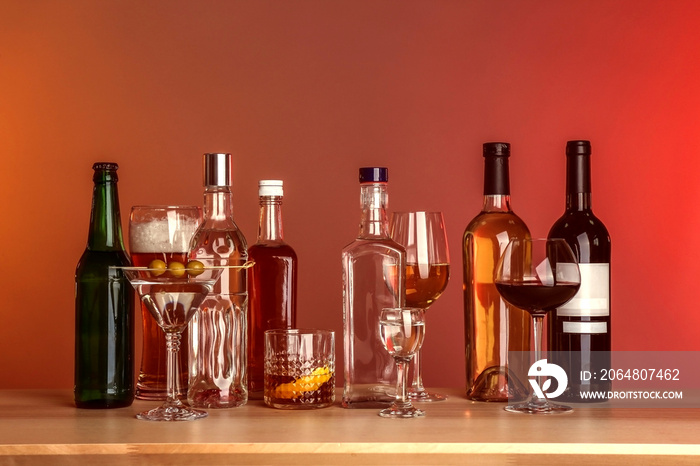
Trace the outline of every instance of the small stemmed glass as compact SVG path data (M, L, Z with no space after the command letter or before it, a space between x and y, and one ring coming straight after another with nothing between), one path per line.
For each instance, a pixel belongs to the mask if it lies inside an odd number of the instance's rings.
M416 352L420 349L423 342L425 331L425 310L418 308L386 308L381 311L380 315L379 332L383 345L396 362L397 372L397 390L396 398L390 407L379 412L379 416L393 418L408 418L425 416L425 412L413 406L407 395L408 373L408 365Z
M509 243L498 261L495 274L495 285L502 297L513 306L523 309L532 315L534 321L533 332L535 363L527 374L537 377L529 380L535 392L527 402L506 406L506 411L532 414L547 414L571 412L571 407L548 402L545 393L550 381L543 386L539 374L547 362L541 358L543 322L545 314L570 301L576 294L580 286L580 272L574 253L563 239L524 239L514 238ZM566 373L561 369L562 377L556 380L560 384L566 381Z
M162 406L136 415L137 419L157 421L190 421L208 416L206 412L188 407L178 399L178 376L179 370L177 356L179 350L181 335L201 303L212 289L225 268L233 268L250 267L251 263L240 266L226 266L204 267L201 262L191 261L185 266L178 262L173 262L166 268L163 262L158 261L162 267L120 267L155 320L165 333L167 353L167 397Z
M403 246L406 252L405 291L405 305L426 310L438 299L447 286L449 278L449 253L443 216L442 212L420 212L396 212L392 214L390 231L392 239ZM417 351L413 364L413 380L409 392L409 398L414 401L441 401L447 399L446 395L426 391L423 385L421 366L421 352Z

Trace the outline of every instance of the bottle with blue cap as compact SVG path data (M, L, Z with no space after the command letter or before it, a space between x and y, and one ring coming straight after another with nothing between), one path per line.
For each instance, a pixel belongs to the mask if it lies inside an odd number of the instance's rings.
M344 333L344 386L342 404L344 408L377 408L389 406L396 396L396 374L394 361L382 344L379 334L379 317L383 308L404 306L405 249L390 238L387 210L388 200L387 188L388 169L384 167L364 167L359 170L361 198L361 216L359 233L355 240L342 250Z
M248 400L246 376L247 357L246 338L248 297L247 288L247 268L226 270L202 303L189 324L189 361L188 402L194 408L229 408L244 405ZM207 266L228 266L243 265L248 257L246 240L233 219L231 184L231 155L226 153L204 153L204 198L203 221L193 236L190 246L190 258L199 260Z

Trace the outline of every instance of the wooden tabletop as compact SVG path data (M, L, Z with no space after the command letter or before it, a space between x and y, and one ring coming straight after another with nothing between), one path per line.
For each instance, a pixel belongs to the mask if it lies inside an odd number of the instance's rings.
M470 402L459 389L439 390L450 395L448 401L420 404L428 415L415 419L385 419L378 416L376 410L344 409L338 404L325 409L305 411L285 411L268 408L260 401L250 401L246 406L225 410L210 410L207 418L198 421L166 423L135 420L135 413L157 406L154 402L136 401L131 407L113 410L80 410L73 407L71 390L0 390L0 464L74 464L79 460L84 464L285 464L293 465L362 464L464 464L468 461L480 464L660 464L700 464L700 409L608 409L588 407L578 408L571 414L540 416L506 413L502 404Z

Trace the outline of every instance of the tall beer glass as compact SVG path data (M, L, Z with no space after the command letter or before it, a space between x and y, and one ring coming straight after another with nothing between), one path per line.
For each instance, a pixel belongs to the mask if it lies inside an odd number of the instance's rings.
M186 265L190 241L202 218L201 208L197 206L134 206L131 210L129 224L130 251L133 265L139 267L147 267L152 261L157 259L169 264L175 261ZM136 398L146 400L165 400L167 395L166 371L167 357L165 335L142 302L143 346L141 365L136 387ZM188 375L187 351L178 352L180 372L178 383L178 396L186 396ZM186 332L183 337L183 342L188 340Z

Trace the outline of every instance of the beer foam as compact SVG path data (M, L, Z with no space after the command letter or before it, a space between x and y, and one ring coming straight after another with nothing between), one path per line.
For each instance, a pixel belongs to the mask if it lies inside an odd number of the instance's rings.
M166 219L156 220L145 223L136 223L130 225L130 249L132 253L187 253L189 250L190 241L197 228L197 222L190 220L184 220L177 222L170 222Z

